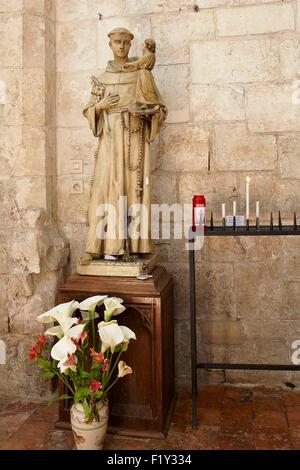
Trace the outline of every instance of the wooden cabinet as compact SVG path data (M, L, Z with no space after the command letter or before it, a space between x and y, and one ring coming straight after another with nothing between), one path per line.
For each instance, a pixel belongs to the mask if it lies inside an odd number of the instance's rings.
M153 278L143 281L134 278L116 277L101 277L73 275L69 278L64 286L58 290L57 302L61 303L73 300L81 301L90 296L101 294L105 294L122 297L127 308L125 312L118 316L119 324L128 326L136 333L137 341L131 341L129 349L122 357L133 369L134 373L119 381L113 389L109 398L110 404L110 411L109 432L127 435L153 437L163 437L167 434L175 401L174 368L173 300L173 285L171 277L164 268L158 265L153 272ZM69 411L70 403L64 401L60 403L58 427L69 427Z

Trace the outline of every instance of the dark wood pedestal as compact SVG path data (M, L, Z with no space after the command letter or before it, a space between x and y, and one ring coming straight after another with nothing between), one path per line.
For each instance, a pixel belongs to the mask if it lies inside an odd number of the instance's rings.
M133 374L119 381L113 389L109 397L110 411L109 427L108 432L112 433L135 436L164 438L167 434L175 402L174 367L173 301L173 285L172 278L163 267L157 266L153 272L153 278L143 281L134 278L116 277L103 277L72 275L58 292L57 297L57 304L74 300L81 301L93 295L106 294L124 299L124 304L127 308L125 312L118 316L118 324L128 326L136 333L137 340L131 342L127 352L121 358L133 368ZM70 403L66 401L60 401L59 420L56 427L66 428L70 427L69 416Z

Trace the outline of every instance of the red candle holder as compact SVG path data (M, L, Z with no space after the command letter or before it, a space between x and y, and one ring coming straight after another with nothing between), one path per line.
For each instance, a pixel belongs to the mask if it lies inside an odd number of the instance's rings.
M192 221L193 231L196 231L200 224L201 219L203 227L205 227L205 219L206 201L205 196L201 195L195 195L193 198L193 214Z

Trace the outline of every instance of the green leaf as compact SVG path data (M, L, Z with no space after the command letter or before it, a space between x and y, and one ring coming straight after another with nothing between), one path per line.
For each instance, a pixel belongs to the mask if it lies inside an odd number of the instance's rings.
M89 405L86 399L84 399L83 403L83 407L85 415L87 421L89 421L90 417L91 410Z
M49 369L51 368L51 364L50 361L46 360L42 358L38 358L40 359L37 359L36 364L41 367L45 369Z
M57 399L61 400L64 400L73 399L73 396L67 395L69 394L64 394L58 397L60 398Z

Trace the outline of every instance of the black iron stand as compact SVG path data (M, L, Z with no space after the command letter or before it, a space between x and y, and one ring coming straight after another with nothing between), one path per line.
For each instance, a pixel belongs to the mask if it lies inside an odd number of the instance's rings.
M190 310L191 332L191 374L192 396L192 426L194 429L197 425L197 391L198 387L197 380L197 369L230 370L253 370L286 371L300 371L300 366L293 365L259 364L216 363L205 363L197 361L197 342L196 319L196 288L195 265L195 249L189 249L189 268L190 290ZM293 226L286 226L279 223L277 227L273 225L273 219L269 226L259 226L259 221L256 221L256 226L242 227L233 227L215 226L205 227L204 237L209 236L277 236L300 235L300 229L295 221ZM189 242L193 244L197 235L190 227L189 236Z

